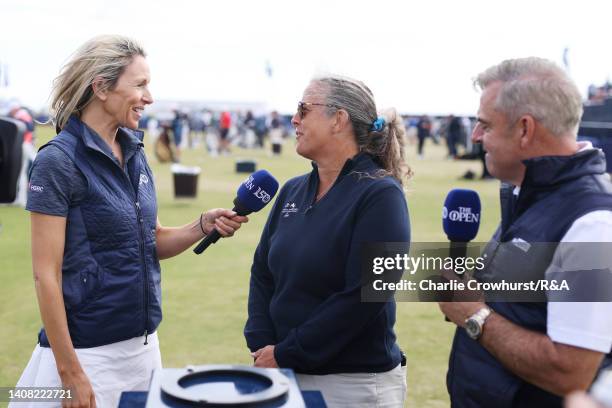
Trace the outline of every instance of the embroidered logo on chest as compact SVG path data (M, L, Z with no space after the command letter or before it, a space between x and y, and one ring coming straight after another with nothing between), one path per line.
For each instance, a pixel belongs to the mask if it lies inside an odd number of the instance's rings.
M295 203L293 202L286 202L281 212L281 213L284 218L288 218L291 214L297 213L299 210Z

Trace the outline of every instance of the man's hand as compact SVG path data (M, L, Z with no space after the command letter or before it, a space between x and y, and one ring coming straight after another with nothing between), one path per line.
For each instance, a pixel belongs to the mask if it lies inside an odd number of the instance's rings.
M469 289L468 285L470 281L474 280L471 273L467 272L460 274L455 273L452 269L442 269L440 276L443 281L453 281L463 285L464 289L462 290L456 290L452 291L452 301L457 302L484 302L485 298L483 292L478 290Z
M202 228L207 236L215 229L224 237L231 237L240 227L242 223L248 222L248 217L238 215L233 211L227 209L218 208L212 209L204 213L202 217Z
M563 396L572 391L588 389L604 357L602 352L556 343L546 334L526 329L510 321L497 313L492 313L488 319L481 336L477 341L504 366L509 370L526 381L554 394ZM460 327L464 327L466 319L486 305L480 302L456 302L448 303L440 302L439 306L443 313L452 321Z
M255 360L254 367L270 368L279 368L276 361L274 356L274 352L275 346L271 345L268 345L250 354Z
M486 304L482 302L438 302L441 312L448 317L448 319L460 327L465 327L465 320L470 317L479 310L486 306Z

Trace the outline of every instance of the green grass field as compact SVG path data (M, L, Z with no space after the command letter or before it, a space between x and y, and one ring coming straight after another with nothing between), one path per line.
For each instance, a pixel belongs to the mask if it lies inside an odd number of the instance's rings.
M198 257L190 251L162 263L163 276L164 318L159 330L163 362L165 367L180 367L188 364L233 363L251 364L242 334L246 311L250 263L270 206L260 213L252 214L249 222L232 239L220 241ZM31 269L29 214L23 208L0 206L0 328L0 386L14 386L36 343L40 322ZM158 164L147 145L149 160L154 172L157 189L160 221L165 225L181 225L195 219L203 209L231 206L237 187L245 176L234 173L234 163L237 158L255 158L259 167L267 169L282 183L294 176L310 171L310 163L294 153L292 141L286 141L282 157L269 157L268 152L234 149L232 156L212 158L201 148L183 152L183 164L202 166L197 200L177 200L173 198L173 187L169 164ZM408 186L407 196L411 218L413 242L445 241L441 225L441 207L447 192L456 186L478 190L482 201L482 221L477 241L487 241L499 220L498 181L460 181L458 177L470 168L480 175L480 162L456 162L445 159L446 148L427 142L425 159L417 161L414 144L408 146L408 160L415 174ZM444 407L449 405L445 385L448 354L454 326L444 321L435 303L399 303L396 328L399 342L408 357L408 407ZM50 128L40 127L38 131L38 147L53 136Z

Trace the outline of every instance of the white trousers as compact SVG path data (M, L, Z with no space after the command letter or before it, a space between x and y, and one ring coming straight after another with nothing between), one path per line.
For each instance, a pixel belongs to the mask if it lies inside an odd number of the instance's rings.
M162 367L157 332L148 336L148 344L144 345L144 337L142 336L111 344L92 348L75 349L79 361L93 388L98 408L116 408L122 391L148 391L153 370ZM37 345L33 352L30 360L16 386L21 387L61 387L61 380L58 374L54 356L50 348ZM34 402L24 403L10 403L8 408L52 408L61 407L61 402Z
M402 408L406 397L406 367L399 365L390 371L381 373L347 373L323 375L317 375L295 374L301 390L313 390L321 392L328 408Z

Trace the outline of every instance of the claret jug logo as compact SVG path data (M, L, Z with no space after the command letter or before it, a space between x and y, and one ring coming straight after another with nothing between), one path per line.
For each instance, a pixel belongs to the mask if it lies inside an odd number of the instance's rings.
M297 213L299 210L295 203L293 202L286 202L281 212L283 217L287 218L292 214Z

